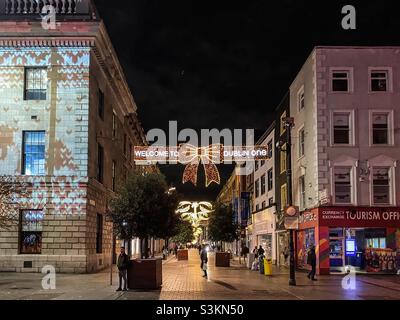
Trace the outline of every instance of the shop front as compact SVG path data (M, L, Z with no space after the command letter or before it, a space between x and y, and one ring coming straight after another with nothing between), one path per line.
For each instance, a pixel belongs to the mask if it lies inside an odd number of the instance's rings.
M334 272L344 272L351 268L357 272L374 273L396 273L400 267L400 208L364 207L321 207L300 213L299 228L296 234L297 268L308 269L307 260L307 253L310 247L315 244L317 256L317 274L328 274Z
M277 259L276 252L276 241L275 224L275 220L274 207L272 208L268 208L253 215L252 233L253 243L256 247L262 246L265 252L265 257L268 259L272 259L275 265Z
M276 232L277 246L276 250L277 254L277 265L285 267L289 267L289 232L286 230L277 230Z

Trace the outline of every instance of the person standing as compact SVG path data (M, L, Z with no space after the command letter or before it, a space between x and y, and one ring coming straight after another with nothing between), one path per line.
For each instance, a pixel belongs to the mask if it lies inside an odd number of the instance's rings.
M255 255L255 259L259 258L258 257L258 250L256 245L255 248L253 250L253 254Z
M288 261L289 253L288 247L285 247L283 252L284 260L284 264L287 266L288 265Z
M316 246L312 245L308 253L307 260L307 265L308 263L311 267L311 271L308 273L307 277L311 280L315 281L318 279L315 279L316 269L316 258L315 247Z
M207 266L208 260L206 247L203 244L200 254L201 264L200 266L204 273L203 276L207 278L208 274L207 273Z
M127 291L127 271L129 263L129 258L127 254L125 252L125 248L121 246L120 251L120 255L118 256L117 265L119 272L119 286L117 290L115 291L122 291L122 280L124 280L124 287L123 291Z
M260 245L257 252L258 254L258 256L264 255L264 251L265 252L262 246Z

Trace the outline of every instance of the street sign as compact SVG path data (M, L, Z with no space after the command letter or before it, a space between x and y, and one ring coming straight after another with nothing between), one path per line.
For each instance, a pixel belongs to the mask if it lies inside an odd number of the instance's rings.
M295 206L287 206L289 207L285 207L285 211L284 222L285 228L289 230L291 229L296 230L298 229L299 221L299 207Z

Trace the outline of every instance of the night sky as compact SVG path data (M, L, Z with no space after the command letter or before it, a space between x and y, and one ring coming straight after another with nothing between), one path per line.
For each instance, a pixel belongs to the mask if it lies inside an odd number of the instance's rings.
M179 128L205 129L242 128L254 128L258 136L266 129L271 121L274 110L315 45L400 45L400 25L398 1L315 1L293 0L268 1L186 0L126 0L122 1L94 0L105 23L123 68L137 105L140 119L146 132L153 128L168 129L168 120L177 120ZM213 185L205 189L203 169L199 170L198 186L182 185L181 180L184 167L180 165L161 166L168 180L188 199L213 200L220 190L220 186ZM342 7L347 4L355 5L357 13L357 30L345 30L341 29ZM222 186L232 171L232 166L219 165Z

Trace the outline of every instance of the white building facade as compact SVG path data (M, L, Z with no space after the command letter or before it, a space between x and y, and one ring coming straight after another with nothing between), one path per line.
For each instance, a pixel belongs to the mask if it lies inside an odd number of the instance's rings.
M252 224L250 229L251 233L251 245L250 250L253 250L255 246L261 246L264 248L266 258L271 258L275 264L276 260L276 236L275 232L276 226L275 184L274 160L274 144L275 124L272 124L256 144L259 145L268 146L269 154L269 159L265 160L260 160L255 162L254 175L253 202Z

